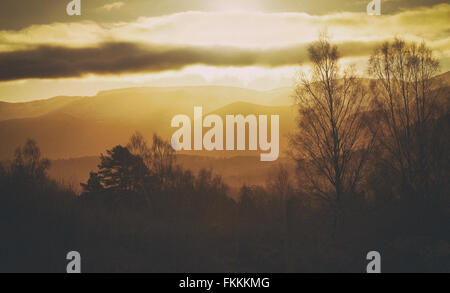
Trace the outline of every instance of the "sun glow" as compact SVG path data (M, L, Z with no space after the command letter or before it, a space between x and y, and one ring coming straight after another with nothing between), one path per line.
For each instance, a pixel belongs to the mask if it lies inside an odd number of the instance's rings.
M251 1L233 0L215 0L217 1L212 1L211 8L212 11L229 12L261 12L263 7L260 5L262 4L257 2L259 1L255 1L249 0Z

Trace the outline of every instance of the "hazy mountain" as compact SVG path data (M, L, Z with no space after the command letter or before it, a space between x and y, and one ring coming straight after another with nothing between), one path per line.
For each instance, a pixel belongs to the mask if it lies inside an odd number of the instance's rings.
M36 117L47 114L53 111L60 109L65 106L81 99L84 99L81 97L64 97L55 97L50 99L33 101L31 102L18 103L14 103L0 102L0 121L12 119Z
M27 138L32 138L36 140L41 148L43 154L51 158L65 158L97 154L106 148L122 142L130 133L130 127L113 121L96 121L88 119L82 119L63 113L54 112L49 114L34 118L17 119L0 121L0 139L2 142L0 145L0 159L7 159L11 158L16 147L23 144Z
M175 130L169 126L174 115L183 114L193 117L193 106L203 106L204 114L215 111L220 114L224 114L277 113L282 115L281 122L282 128L286 124L284 114L288 112L284 107L259 106L255 104L247 104L243 102L250 101L265 104L271 104L286 90L263 92L238 88L216 87L175 87L173 88L133 88L101 92L96 97L74 98L56 98L48 100L16 104L2 103L6 119L0 120L0 140L4 143L0 144L0 159L6 159L12 156L15 148L29 138L37 140L44 154L52 158L65 158L95 155L116 144L125 143L134 131L139 131L149 139L155 132L168 140ZM26 111L21 109L35 109Z
M138 131L150 140L154 132L168 140L175 130L169 126L174 115L185 114L193 118L193 106L203 106L203 114L214 113L224 117L228 114L280 115L280 142L281 150L286 149L287 137L295 128L296 109L291 105L293 90L288 88L282 88L269 91L258 91L239 88L212 86L202 87L155 87L122 89L101 92L93 97L60 97L26 103L0 103L0 160L8 159L12 156L16 147L24 143L27 138L33 138L38 141L43 153L50 158L66 158L88 156L95 156L116 144L125 144L133 132ZM442 86L439 90L445 104L448 104L450 72L435 77ZM188 152L192 155L209 155L225 157L237 155L258 155L260 152Z
M245 116L253 114L257 116L260 115L267 115L269 122L270 120L270 115L279 115L280 150L283 155L283 150L287 149L286 148L288 143L288 137L291 132L295 129L295 125L297 114L297 109L293 106L268 106L258 105L250 103L240 102L236 102L223 107L212 112L211 114L216 114L222 117L222 118L225 123L225 115L236 115L241 114ZM255 152L246 152L253 154L259 154L259 150ZM270 132L270 128L268 128L269 134Z
M450 86L450 71L447 72L439 75L433 78L438 81L437 86Z

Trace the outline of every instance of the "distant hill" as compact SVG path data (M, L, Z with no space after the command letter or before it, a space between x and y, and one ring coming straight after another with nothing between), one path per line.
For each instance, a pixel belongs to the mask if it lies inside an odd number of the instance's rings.
M0 102L0 121L12 119L25 118L36 117L50 113L59 109L78 100L83 99L82 97L55 97L50 99L33 101L32 102L16 103Z
M50 158L63 158L76 157L90 155L94 155L107 148L125 142L134 127L113 121L99 121L87 119L80 119L64 113L53 112L36 118L15 119L3 121L0 121L0 139L2 142L0 145L0 160L8 159L12 157L16 147L23 144L27 138L32 138L37 141L43 154Z
M44 154L53 159L96 155L117 144L125 144L135 131L141 132L149 141L155 132L164 138L169 140L175 129L170 127L171 120L174 114L169 115L165 112L153 114L148 118L131 116L129 120L124 117L120 119L110 118L96 119L92 117L79 118L65 113L55 112L35 118L15 119L0 122L0 138L5 138L0 146L0 160L11 158L16 147L24 143L27 138L33 138L38 142ZM280 114L280 146L286 145L288 132L293 129L295 120L294 107L272 107L240 102L229 105L212 112L220 115L225 119L226 114ZM194 152L203 155L216 155L223 156L225 152ZM237 154L244 155L243 152L227 152L226 156L232 156ZM193 105L185 113L192 118Z
M450 71L446 71L448 72L435 76L437 77L433 77L438 81L438 86L450 86Z
M288 145L288 137L292 132L295 128L295 126L297 115L297 109L293 106L268 106L258 105L250 103L240 102L236 102L223 107L212 112L211 114L216 114L222 117L223 121L226 121L225 118L226 115L236 115L241 114L245 116L248 115L253 114L257 116L260 115L268 115L268 121L270 121L270 115L279 115L279 119L280 143L280 151L282 155L286 149ZM252 155L261 153L258 151L256 152L251 152ZM270 129L268 129L268 130L270 134Z
M295 128L296 109L292 105L293 89L283 88L267 91L257 91L248 89L214 86L200 86L198 87L150 87L121 89L101 92L93 97L61 97L25 103L10 103L0 102L0 161L11 158L16 147L23 144L27 138L33 138L39 143L43 154L53 159L65 159L74 157L95 156L116 144L125 144L135 131L140 131L148 140L155 133L168 140L175 130L169 126L174 115L185 114L192 117L194 106L203 106L204 115L211 113L217 114L223 117L228 114L257 114L267 115L276 114L280 115L280 143L282 155L288 141L287 137ZM435 77L441 85L439 92L444 105L448 105L450 78L450 72ZM258 155L254 152L189 152L193 155L228 157L239 155ZM370 82L366 78L364 82Z
M216 87L176 87L172 88L136 88L124 89L102 92L93 97L54 98L54 99L17 104L5 103L0 107L8 119L0 119L0 160L10 158L17 146L23 144L27 138L32 138L38 141L43 153L51 158L66 158L96 155L117 144L122 144L126 142L133 132L137 130L150 139L154 132L168 140L175 130L170 127L170 122L174 115L185 114L192 117L194 106L203 106L205 115L216 110L229 113L254 113L253 109L257 107L268 107L263 111L270 112L276 112L284 107L276 107L270 110L272 106L258 106L254 104L245 104L249 101L254 103L271 104L285 92L288 97L287 88L276 91L262 92L238 88ZM240 104L233 104L239 100Z
M292 88L283 88L267 91L259 91L232 87L210 86L191 87L143 87L119 89L99 92L95 97L56 97L44 100L38 100L30 102L16 103L0 102L0 121L13 119L38 117L53 112L62 112L80 118L93 118L97 119L114 118L124 118L128 120L133 117L141 119L148 119L153 114L161 114L161 111L172 113L179 113L194 105L202 106L207 112L237 101L241 101L270 106L284 106L292 104Z

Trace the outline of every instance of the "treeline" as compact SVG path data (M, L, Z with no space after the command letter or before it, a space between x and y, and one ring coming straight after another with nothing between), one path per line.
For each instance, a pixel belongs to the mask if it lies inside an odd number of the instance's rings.
M239 200L230 199L225 182L211 170L203 170L195 174L178 166L172 147L155 134L150 146L139 133L134 134L126 146L119 145L101 154L98 169L91 173L80 196L50 180L46 173L50 162L42 157L37 144L31 140L16 151L15 158L6 166L0 166L0 227L3 236L0 246L0 271L65 271L65 254L73 249L82 253L82 271L91 272L347 272L365 272L367 251L376 250L382 254L382 271L403 272L450 272L450 263L449 130L448 85L435 84L439 64L426 44L408 43L399 39L387 42L375 50L369 61L370 80L359 78L352 69L339 67L339 50L324 36L319 41L310 46L311 73L300 76L295 95L299 112L298 128L291 138L291 158L297 162L297 173L290 173L281 164L267 180L266 186L242 186Z

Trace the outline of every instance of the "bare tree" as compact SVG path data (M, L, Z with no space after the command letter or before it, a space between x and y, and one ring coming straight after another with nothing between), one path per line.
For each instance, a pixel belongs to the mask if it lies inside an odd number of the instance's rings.
M169 142L165 141L160 137L155 134L153 137L152 152L152 159L153 169L155 173L159 175L162 182L165 183L169 178L172 174L176 158L174 150Z
M339 55L337 46L331 44L327 36L321 36L319 40L311 45L308 50L312 68L309 78L305 73L301 75L295 94L300 116L298 123L298 130L291 140L294 157L298 164L298 170L302 171L312 192L320 198L326 201L335 210L334 225L337 225L338 214L342 211L343 196L355 194L362 175L362 170L374 141L374 134L368 130L366 116L363 109L369 98L361 80L354 75L351 68L341 71L339 64Z
M439 63L425 43L408 43L400 39L396 39L391 42L385 42L375 50L369 61L369 72L376 80L372 87L377 94L376 101L381 127L380 143L387 154L386 158L389 166L399 174L402 180L402 188L408 195L426 195L432 180L438 180L435 175L441 172L432 172L432 168L440 165L442 148L441 137L435 135L438 119L440 115L437 100L437 86L432 78L438 71ZM449 146L443 146L444 149Z
M148 168L151 169L152 156L150 148L147 145L147 143L145 139L142 135L142 134L136 131L130 138L129 142L127 145L127 147L131 154L140 156Z
M41 152L36 142L32 139L27 139L26 143L22 148L18 147L15 152L15 157L13 162L11 166L11 171L21 177L36 180L43 180L47 175L46 173L49 168L51 164L49 160L41 157Z
M130 139L127 147L132 154L140 156L147 166L158 178L163 187L167 184L174 171L176 158L175 152L170 144L157 135L154 134L151 148L148 147L145 138L137 131Z
M290 257L291 243L288 219L289 208L288 205L290 198L289 198L294 192L291 182L288 169L282 164L280 164L277 169L275 174L274 174L268 178L268 190L272 191L272 193L279 196L279 202L280 210L282 218L282 222L281 229L282 227L283 247L283 254L285 267L285 271L288 272L292 269L292 261Z

